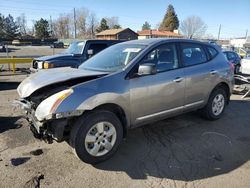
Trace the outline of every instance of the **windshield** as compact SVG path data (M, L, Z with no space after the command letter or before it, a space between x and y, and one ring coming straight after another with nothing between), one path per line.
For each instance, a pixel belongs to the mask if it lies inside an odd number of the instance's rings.
M85 62L78 68L83 69L108 72L114 72L122 69L127 65L146 47L145 45L133 44L125 44L121 43L121 44L114 45L102 51Z
M82 41L80 42L74 42L70 44L69 48L64 51L65 54L82 54L83 49L85 44L86 43Z

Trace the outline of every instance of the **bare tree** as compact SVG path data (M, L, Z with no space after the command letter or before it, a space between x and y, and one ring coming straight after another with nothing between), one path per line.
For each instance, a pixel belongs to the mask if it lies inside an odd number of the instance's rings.
M27 34L27 22L26 17L24 13L21 14L21 15L16 18L16 23L19 29L19 31L22 36Z
M71 21L71 16L68 14L62 14L57 18L59 19L57 19L52 22L52 26L53 32L55 36L55 37L62 38L70 38L70 31L71 27L70 23L71 25L70 19Z
M76 24L77 36L78 38L82 38L86 37L87 25L87 19L89 15L89 10L83 7L76 10Z
M191 39L192 38L198 38L202 37L205 33L207 29L207 26L200 17L196 16L189 16L191 17L187 17L186 19L182 21L180 28L181 32L186 36Z
M107 20L107 26L108 24L109 28L113 29L111 28L116 28L114 27L121 25L119 23L119 19L120 18L116 17L112 16L114 17L105 17L106 22Z
M87 37L89 38L93 38L95 37L95 33L96 29L97 28L99 23L98 22L96 16L94 12L93 12L89 14L87 22L88 27L87 30Z

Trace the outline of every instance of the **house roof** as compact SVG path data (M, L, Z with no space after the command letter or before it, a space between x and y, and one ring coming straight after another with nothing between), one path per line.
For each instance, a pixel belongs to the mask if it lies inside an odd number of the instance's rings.
M166 31L152 30L141 30L143 31L139 31L138 34L140 36L151 36L151 35L163 37L182 37L182 36L176 33L170 31Z
M97 36L104 35L115 35L122 32L123 31L127 30L128 29L135 33L136 34L138 34L129 28L122 28L120 29L111 29L105 30L101 32L96 34Z

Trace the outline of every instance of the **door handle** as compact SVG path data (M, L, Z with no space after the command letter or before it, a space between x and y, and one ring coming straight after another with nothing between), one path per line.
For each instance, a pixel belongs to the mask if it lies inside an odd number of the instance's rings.
M217 72L218 71L212 70L210 72L211 75L215 75Z
M180 77L178 77L173 80L173 81L177 83L181 82L184 78Z

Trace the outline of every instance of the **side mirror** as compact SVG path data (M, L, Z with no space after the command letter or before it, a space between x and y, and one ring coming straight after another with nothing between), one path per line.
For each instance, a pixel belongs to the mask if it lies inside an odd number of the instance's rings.
M93 55L94 53L93 49L89 49L87 52L88 55Z
M143 64L139 65L138 74L138 75L142 76L140 75L149 75L156 74L157 72L156 66L155 64L147 63L145 64Z

